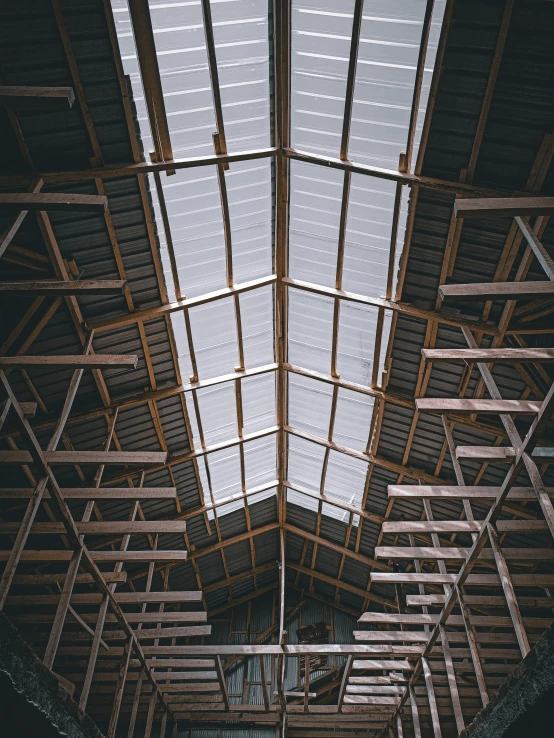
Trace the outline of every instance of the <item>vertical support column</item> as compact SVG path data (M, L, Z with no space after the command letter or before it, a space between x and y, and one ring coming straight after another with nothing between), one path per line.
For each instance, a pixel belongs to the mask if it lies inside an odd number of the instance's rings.
M114 701L107 733L107 738L115 738L116 731L123 695L129 664L132 647L131 639L129 637L125 643L119 670L118 680L114 697Z
M440 633L447 676L453 707L457 730L459 734L464 730L465 726L458 689L452 657L447 634L445 627L441 623L440 628Z
M440 727L439 717L431 671L427 659L422 656L422 662L424 677L427 689L432 725L434 734L434 738L442 738L441 728Z
M127 738L133 738L134 732L138 711L140 701L140 697L144 675L144 669L141 669L138 676L131 712Z
M153 724L154 717L157 698L157 691L154 686L153 689L152 694L150 698L147 716L144 738L150 738ZM110 738L110 736L107 737Z
M417 705L415 692L413 687L410 683L409 688L410 704L411 708L413 725L414 733L414 738L422 738L418 707Z

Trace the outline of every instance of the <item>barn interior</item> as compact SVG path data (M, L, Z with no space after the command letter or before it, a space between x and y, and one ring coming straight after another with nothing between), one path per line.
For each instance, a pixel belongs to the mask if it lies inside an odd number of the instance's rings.
M554 2L542 0L21 0L0 3L0 713L9 738L507 738L551 736L554 707L554 225Z

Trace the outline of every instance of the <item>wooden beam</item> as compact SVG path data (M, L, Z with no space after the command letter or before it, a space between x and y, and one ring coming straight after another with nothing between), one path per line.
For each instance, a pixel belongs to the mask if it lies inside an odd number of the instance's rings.
M363 670L361 671L378 670L401 671L412 671L414 666L405 659L391 660L374 660L360 659L358 660L354 660L352 667L352 671Z
M418 174L419 175L348 161L342 161L341 159L315 153L293 149L289 147L283 147L283 152L285 156L291 159L334 169L347 170L354 173L406 184L412 186L416 185L425 188L452 193L457 193L485 197L501 197L505 195L514 195L513 191L509 192L491 188L481 187L459 181L449 181Z
M73 170L47 172L43 176L43 181L49 184L57 184L108 179L113 178L142 176L151 173L217 165L221 163L229 163L275 157L280 153L276 147L266 147L266 148L223 154L210 154L205 156L174 159L170 162L147 161L135 163L127 163ZM28 185L32 181L36 181L37 175L29 172L22 172L17 174L4 176L3 181L7 187L16 187Z
M512 463L516 455L514 448L510 446L493 447L485 446L456 446L456 458L470 461L489 462ZM529 455L534 459L544 459L547 464L547 460L554 457L554 447L535 447Z
M380 624L421 625L438 625L441 621L441 614L397 613L388 613L366 612L359 618L359 622ZM510 617L502 616L470 616L472 624L481 627L505 627L512 628L512 621ZM547 629L554 620L554 616L550 618L522 618L523 622L528 628ZM445 624L454 626L463 625L463 617L456 615L450 615Z
M495 527L489 523L487 529L492 550L511 618L523 659L526 657L530 650L529 643L513 586L505 559L504 552L501 547Z
M465 561L471 550L470 548L452 547L408 547L382 546L375 548L375 557L382 559L419 559ZM554 549L542 548L506 548L503 553L507 559L517 561L554 561ZM489 561L494 560L492 549L482 549L478 559Z
M187 560L187 551L181 550L149 550L145 551L97 551L89 552L92 560L96 563L114 563L120 561L127 563L132 562L157 562L170 563ZM27 549L22 551L20 561L29 562L70 561L72 550L58 550L54 549L42 550L33 550ZM0 551L0 562L8 560L10 551Z
M549 281L554 281L554 261L532 228L530 228L528 222L517 215L515 219L519 228L533 253L543 269Z
M465 498L495 500L500 491L501 487L481 486L443 486L421 485L388 485L388 497L438 498L463 499ZM528 501L536 499L536 495L532 487L513 487L506 496L506 500ZM548 487L544 489L548 495L554 497L554 487Z
M139 309L134 312L111 318L91 321L87 324L87 328L97 333L122 327L144 321L160 318L166 315L237 295L275 283L277 275L269 275L264 277L237 284L194 297L181 299L158 307Z
M500 300L537 299L543 297L551 297L554 293L554 284L549 281L530 281L528 282L500 282L441 285L439 289L439 296L444 300L477 300L481 301Z
M48 586L58 584L63 584L66 577L65 573L59 574L16 574L13 579L13 584L23 586ZM127 572L123 571L119 572L101 572L106 583L112 583L114 582L123 583L127 581ZM90 574L78 574L75 581L78 584L91 584L95 582Z
M167 452L150 452L90 451L44 451L45 462L49 464L82 465L93 464L116 465L139 464L143 466L158 465L163 465L167 458ZM0 451L0 464L32 464L33 460L30 451L13 451Z
M537 414L541 408L541 401L481 399L437 398L417 398L416 403L417 412L442 413L452 412L470 415L475 413L482 414Z
M227 691L226 680L222 665L221 658L218 654L215 661L217 675L218 685L222 695L225 709L229 710L229 700Z
M289 287L328 297L339 298L346 301L386 309L426 321L433 320L443 324L459 327L463 325L474 331L486 334L497 335L498 329L490 324L477 321L473 322L454 318L443 313L417 308L407 303L397 302L380 298L363 295L287 277L282 282Z
M417 521L385 521L382 525L383 533L398 535L412 533L467 533L478 532L481 528L483 521L456 520L452 521L438 520L428 521ZM547 522L542 520L518 521L509 520L498 522L497 527L500 532L531 533L549 530Z
M34 418L36 413L37 406L37 402L20 402L20 407L23 413L26 418ZM0 413L1 419L5 421L10 408L10 404L9 401L4 401L0 403ZM2 427L2 423L0 419L0 428Z
M343 704L346 691L348 687L349 680L352 669L353 664L353 660L352 656L349 656L344 666L340 689L338 698L337 702L338 710L341 713Z
M199 611L183 611L152 612L139 612L125 613L126 620L130 625L135 623L144 625L146 623L175 625L177 623L206 623L207 613ZM51 613L27 613L20 615L11 611L10 617L14 622L27 624L48 623L52 621L55 616ZM29 595L20 603L26 607L35 604L40 606L57 604L57 595ZM79 618L84 622L99 627L100 620L95 612L80 613ZM104 619L104 623L115 624L117 620L113 614L107 613ZM13 601L16 607L21 598L16 595ZM67 616L70 619L74 617L74 613L70 611ZM101 605L101 599L92 604ZM78 599L76 604L80 604ZM72 599L71 604L74 604Z
M534 362L547 363L554 363L554 349L512 348L472 349L424 349L421 352L423 359L435 363L445 363L461 361L466 362L483 361L489 363L498 363L517 364Z
M63 211L68 210L95 213L103 213L107 208L107 198L103 196L91 195L48 193L0 193L0 210L15 209L30 211Z
M121 604L129 604L178 603L189 602L200 603L202 599L202 591L187 590L183 591L147 592L114 592L114 600ZM59 599L58 595L24 595L8 597L7 601L11 606L38 605L47 605L56 604ZM101 603L103 599L101 593L73 593L70 602L75 605L96 605ZM126 581L125 577L121 580L117 578L112 581ZM199 612L194 614L202 617L203 613ZM162 613L149 613L157 616ZM171 613L172 617L178 613Z
M61 296L118 295L123 294L127 285L127 280L90 280L61 281L53 280L35 280L4 282L0 282L0 293L9 293L15 296L24 295Z
M370 576L372 581L376 583L399 584L420 584L431 585L454 584L456 580L457 574L444 574L437 572L430 573L394 572L387 573L377 572L372 572ZM554 587L554 575L548 574L511 574L512 581L515 586L542 587ZM497 573L492 574L470 574L465 582L469 586L484 586L488 587L500 585L500 579Z
M383 570L389 570L389 567L382 563L348 548L335 543L320 536L310 533L310 532L285 522L284 529L289 532L311 541L336 552L347 556L365 564L370 567L374 567Z
M540 215L554 215L554 197L521 197L513 198L507 197L505 198L484 198L456 199L454 203L454 214L459 218L469 219L482 218L491 218Z
M342 580L330 576L311 568L302 565L287 561L285 566L311 577L318 579L333 586L355 594L359 597L373 601L384 606L395 606L393 601L361 588L350 584Z
M465 594L464 599L465 603L469 606L498 607L505 607L506 601L505 596L489 595L469 595ZM406 604L411 607L421 607L431 605L440 605L445 603L446 599L445 595L434 594L428 595L423 594L419 595L406 595ZM542 608L554 608L554 598L550 597L519 597L517 600L521 607Z
M153 144L155 148L157 161L163 161L167 162L173 160L173 155L167 119L157 54L148 0L136 0L129 6L129 10L133 31L138 62L140 67L140 74L149 118ZM174 169L168 171L174 174Z
M2 85L0 88L0 101L6 105L11 105L19 107L39 106L41 110L65 110L71 108L75 99L75 95L72 87L52 87L30 86L6 86Z
M117 366L122 366L136 368L138 363L138 355L125 355L93 354L91 355L74 355L30 356L0 357L0 368L7 369L24 369L38 367L62 367L105 368Z
M174 487L161 488L157 487L145 487L121 488L113 487L97 488L84 487L80 488L60 488L63 499L99 500L106 499L126 499L130 500L151 499L175 499L178 490ZM33 488L0 488L0 499L29 499L33 492ZM47 491L43 497L48 500L51 496Z
M168 533L178 534L186 532L186 521L178 520L161 520L119 521L101 520L103 521L81 522L77 521L76 526L79 533L83 535L118 535L131 534L138 535ZM41 522L32 524L30 534L35 535L65 535L65 529L62 522ZM0 534L9 535L17 533L20 523L0 522Z

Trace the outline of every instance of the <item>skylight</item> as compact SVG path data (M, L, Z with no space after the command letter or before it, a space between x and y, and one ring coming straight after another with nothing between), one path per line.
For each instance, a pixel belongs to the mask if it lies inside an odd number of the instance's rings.
M366 454L371 450L374 398L362 389L381 386L392 313L358 301L340 300L321 291L298 289L299 283L371 297L393 296L406 218L407 198L394 182L354 173L346 181L345 172L301 161L291 161L287 276L296 282L288 288L288 383L286 496L291 502L357 524L355 510L363 508L369 490ZM276 492L278 442L276 401L274 220L275 159L263 158L231 163L223 175L216 165L179 170L171 176L152 174L150 184L169 299L191 298L260 279L261 285L171 315L184 384L228 377L228 381L191 390L185 396L196 449L217 447L198 459L198 476L207 501L228 502L217 509L217 516ZM426 0L366 0L363 7L347 154L356 163L396 170L407 144ZM291 22L291 146L296 150L336 158L341 154L355 0L293 0ZM269 0L210 0L226 151L259 150L272 145L272 32ZM172 150L174 158L205 156L215 153L212 135L217 128L201 1L149 3ZM146 159L154 147L126 0L112 0L123 64L130 79ZM415 162L445 0L435 1L412 155ZM227 230L222 210L221 175L230 213ZM260 371L234 380L236 369ZM347 204L345 228L340 223ZM399 219L395 234L395 203ZM343 259L337 260L341 240Z

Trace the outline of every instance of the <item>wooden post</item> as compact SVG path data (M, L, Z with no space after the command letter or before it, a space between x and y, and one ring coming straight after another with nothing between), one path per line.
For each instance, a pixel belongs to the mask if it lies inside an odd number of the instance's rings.
M154 717L157 698L158 694L156 688L153 688L149 703L146 724L144 738L150 738L153 724ZM106 737L110 738L110 736Z
M454 668L447 632L444 626L440 624L440 634L447 675L448 683L450 690L457 730L459 734L464 730L465 726Z
M438 711L432 677L431 671L427 659L424 657L421 658L425 681L427 689L432 725L435 738L442 738Z
M110 718L107 734L107 738L115 738L116 731L123 695L132 648L132 643L129 637L124 644L123 655L120 664L118 680L114 697L114 701ZM156 694L155 689L153 694Z
M144 669L141 669L139 673L135 690L131 712L127 738L133 738L137 715L140 701L140 697L142 686L143 679L144 675Z
M414 731L414 738L422 738L420 722L419 717L418 707L417 705L415 691L411 683L408 688L409 692L411 710L412 714L413 727Z

